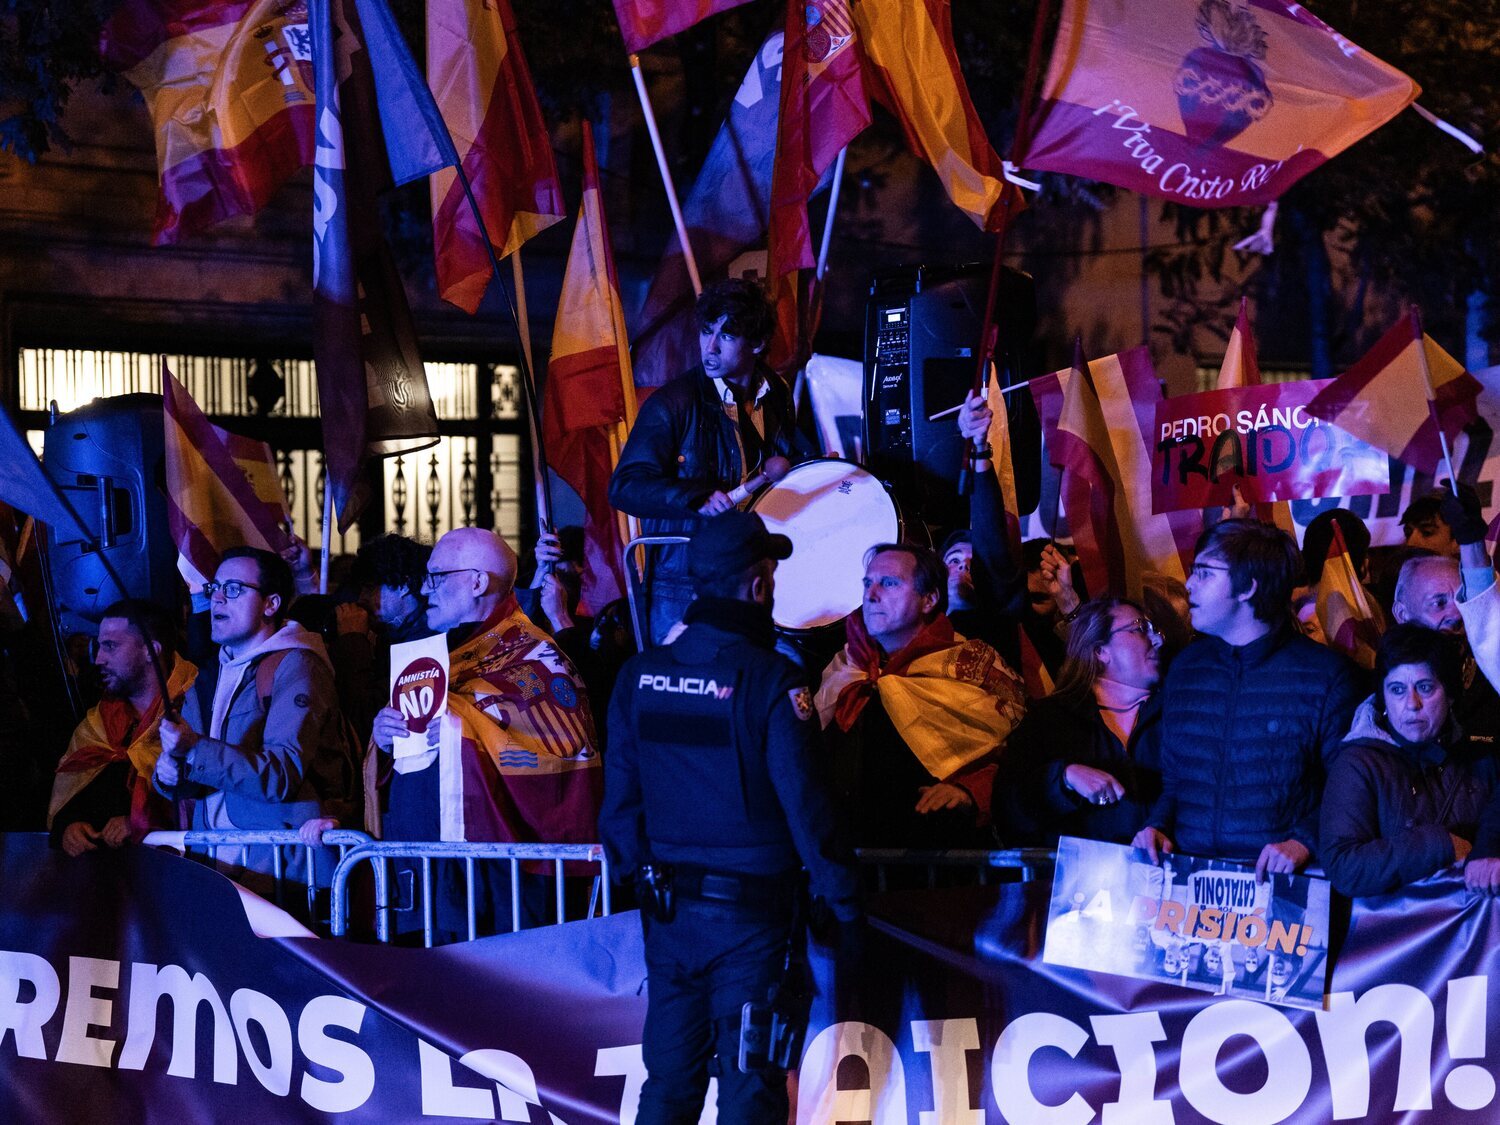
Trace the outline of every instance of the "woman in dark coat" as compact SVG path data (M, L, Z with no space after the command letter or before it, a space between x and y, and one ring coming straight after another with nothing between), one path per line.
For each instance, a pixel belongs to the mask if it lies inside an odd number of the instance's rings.
M995 818L1003 840L1053 846L1060 834L1128 844L1160 792L1159 751L1156 739L1159 713L1155 690L1161 676L1161 634L1139 604L1116 598L1098 598L1081 607L1070 628L1066 655L1055 692L1033 705L1008 743L1004 758L1009 785L997 786Z
M1462 648L1457 638L1415 625L1396 625L1382 639L1376 666L1377 692L1358 708L1351 732L1330 764L1321 813L1319 852L1330 880L1342 894L1357 896L1389 893L1470 857L1476 861L1500 856L1500 771L1493 756L1462 754L1463 736L1451 714L1462 690Z

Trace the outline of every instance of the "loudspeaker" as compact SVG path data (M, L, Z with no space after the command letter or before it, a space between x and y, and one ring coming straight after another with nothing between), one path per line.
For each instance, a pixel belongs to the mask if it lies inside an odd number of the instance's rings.
M109 577L99 555L89 550L75 528L45 527L46 562L62 633L95 633L104 610L123 597L146 598L171 611L179 599L176 551L169 530L164 480L163 402L159 395L133 394L97 400L59 417L45 435L43 465L97 541L125 587L121 589Z
M964 458L955 412L931 421L932 416L960 405L972 383L990 271L986 264L943 267L911 267L879 273L873 278L867 309L864 392L865 447L868 468L893 488L909 529L917 522L942 530L968 526L968 502L956 489ZM995 361L1003 387L1030 379L1036 318L1035 284L1028 273L1004 268L995 313L999 333ZM1030 394L1006 395L1021 515L1035 509L1039 494L1040 426Z

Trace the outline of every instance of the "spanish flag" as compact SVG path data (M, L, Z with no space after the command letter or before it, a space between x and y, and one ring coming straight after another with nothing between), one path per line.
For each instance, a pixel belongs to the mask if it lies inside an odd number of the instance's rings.
M623 595L622 540L617 516L607 503L608 482L637 406L623 310L603 205L590 124L583 122L583 195L556 312L552 351L543 394L542 429L550 466L576 491L585 506L585 575L582 598L587 605L599 608Z
M280 553L291 542L283 526L288 520L280 481L269 446L214 426L163 362L162 368L165 448L165 474L169 528L179 556L178 567L191 592L197 593L216 570L224 550L237 546L251 546Z
M1377 607L1372 604L1355 571L1339 524L1331 524L1332 540L1316 590L1316 611L1328 646L1344 653L1365 669L1373 669L1381 635L1384 629L1384 620Z
M1019 189L1004 179L1002 163L987 138L962 76L952 35L950 0L858 0L854 8L854 21L865 58L869 91L900 121L909 149L933 166L953 202L983 230L996 231L1004 224L1007 204L1014 213L1024 205Z
M515 17L507 0L456 0L450 3L430 3L427 8L427 75L498 257L517 251L526 240L564 218L566 210L548 133L517 35ZM438 290L442 298L473 315L481 301L491 277L490 259L455 169L445 167L434 173L430 180Z
M1218 390L1261 385L1261 379L1254 338L1248 316L1248 302L1242 296L1235 325L1231 333L1216 384ZM1295 538L1297 534L1289 501L1260 502L1256 506L1256 516L1260 521L1280 528Z
M301 0L254 0L232 4L222 0L126 0L101 29L100 52L103 61L142 91L155 129L160 186L154 235L156 245L174 243L232 216L255 214L293 173L313 161L315 125L312 56L307 7Z

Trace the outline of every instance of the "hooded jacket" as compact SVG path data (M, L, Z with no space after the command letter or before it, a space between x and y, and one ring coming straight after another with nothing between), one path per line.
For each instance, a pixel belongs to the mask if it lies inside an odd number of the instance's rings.
M1373 696L1361 703L1349 735L1331 764L1321 814L1319 855L1335 889L1350 897L1389 893L1440 870L1456 861L1451 833L1473 842L1472 858L1489 858L1500 854L1500 768L1490 754L1462 754L1463 736L1452 720L1441 738L1415 744L1397 735L1377 716Z

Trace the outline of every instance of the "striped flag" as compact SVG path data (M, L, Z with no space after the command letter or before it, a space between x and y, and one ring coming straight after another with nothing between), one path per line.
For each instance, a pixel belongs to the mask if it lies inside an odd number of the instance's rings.
M166 488L169 528L178 551L178 568L192 593L197 593L216 570L224 550L237 546L251 546L279 553L291 544L284 525L289 521L278 473L269 446L214 426L162 362Z
M987 406L992 414L986 440L992 451L991 464L997 479L1004 508L1006 526L1005 531L1015 558L1020 558L1022 544L1019 519L1019 509L1007 404L993 361L990 365L990 376L987 382Z
M1185 581L1203 523L1201 511L1152 514L1150 444L1155 408L1162 395L1146 348L1142 346L1091 362L1082 378L1081 355L1074 360L1078 370L1068 377L1056 431L1049 436L1052 462L1063 470L1063 505L1082 562L1090 595L1110 593L1139 597L1145 575L1156 574Z
M1331 524L1332 540L1316 590L1316 611L1328 646L1344 653L1365 669L1373 669L1384 621L1372 604L1355 570L1340 525L1335 521Z
M1235 325L1231 333L1216 384L1218 390L1261 385L1261 379L1254 337L1248 317L1248 302L1242 296ZM1297 539L1297 533L1289 501L1274 501L1255 504L1256 516L1260 521L1278 527Z
M314 160L314 87L307 6L302 0L126 0L101 29L100 54L105 63L142 91L155 131L160 187L153 240L158 245L176 242L232 216L255 214L290 176Z
M623 595L622 539L617 515L608 503L608 483L636 409L635 390L621 300L600 188L590 124L583 122L583 196L554 321L555 327L542 405L543 434L552 468L573 488L585 505L585 564L582 598L588 606L600 608Z
M1461 364L1423 333L1419 316L1414 309L1380 339L1368 353L1317 395L1307 407L1307 413L1333 424L1423 472L1436 475L1444 460L1439 428L1451 445L1460 432L1479 417L1477 401L1482 386Z
M1012 215L1025 206L1020 191L1003 177L1003 165L984 132L961 72L953 40L949 0L861 0L854 8L855 23L865 58L869 90L901 123L909 149L932 165L952 201L983 230L996 231L1003 225L1007 202Z
M349 527L365 502L363 467L367 453L382 456L413 452L437 443L437 423L403 285L381 231L376 195L385 188L413 181L458 160L437 108L383 0L312 0L310 25L313 33L319 140L314 167L313 333L327 472L341 531Z
M427 76L454 142L497 256L503 257L519 249L526 240L564 218L566 211L549 136L517 34L516 21L508 0L456 0L427 5ZM431 176L431 194L438 289L442 298L473 314L479 306L492 275L490 259L455 169L444 167Z
M748 0L613 0L619 26L628 52L638 52L713 15L741 5Z

